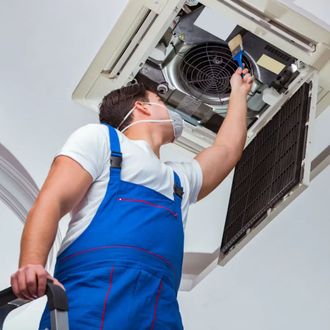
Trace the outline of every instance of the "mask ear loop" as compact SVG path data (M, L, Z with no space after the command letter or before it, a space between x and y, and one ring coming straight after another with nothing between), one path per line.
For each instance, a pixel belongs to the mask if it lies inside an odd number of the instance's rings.
M127 126L122 130L121 131L122 133L127 129L133 125L140 122L152 122L156 123L163 122L173 122L173 119L166 119L162 120L142 120L135 122L132 123ZM119 128L125 121L135 108L135 105L126 115L121 122L117 127L118 130ZM158 105L164 107L166 107L163 105L158 103L152 102L142 102L140 103L149 104L153 105L151 104Z
M162 120L142 120L136 121L132 123L127 126L122 130L121 131L122 133L130 127L136 124L145 122L150 123L157 123L170 122L174 121L171 119L166 119Z
M117 127L118 131L119 129L119 128L125 121L129 116L135 108L135 105L126 115Z
M129 116L135 108L135 106L130 110L129 111L117 127L118 131L119 129L119 128L125 121ZM142 102L140 103L145 103L149 104L149 102Z

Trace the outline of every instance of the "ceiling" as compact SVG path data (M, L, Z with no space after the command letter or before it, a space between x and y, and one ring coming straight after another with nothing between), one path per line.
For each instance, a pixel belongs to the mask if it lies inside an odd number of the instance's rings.
M100 0L92 4L86 0L62 1L36 0L25 2L14 0L0 1L0 74L0 142L13 153L40 187L48 172L53 156L75 129L87 123L98 121L97 114L71 101L71 94L118 18L127 1L110 1ZM224 267L216 267L192 292L179 292L179 301L185 327L189 330L205 329L248 330L309 329L324 330L330 328L330 299L330 245L329 241L330 223L328 204L330 173L329 167L316 177L309 188L288 207L232 260ZM219 246L227 208L232 174L211 194L199 203L191 207L187 226L185 251L211 253ZM22 226L13 213L0 203L1 225L1 248L0 252L2 263L0 278L1 288L8 286L10 273L14 271L18 256L18 242ZM43 299L23 308L22 312L8 320L7 329L35 329L45 300ZM313 135L313 153L314 157L330 143L330 107L316 119ZM177 146L169 146L161 150L162 159L188 159L194 156L188 152L182 153ZM60 225L63 233L68 220L67 216ZM317 6L318 1L314 1L312 6Z

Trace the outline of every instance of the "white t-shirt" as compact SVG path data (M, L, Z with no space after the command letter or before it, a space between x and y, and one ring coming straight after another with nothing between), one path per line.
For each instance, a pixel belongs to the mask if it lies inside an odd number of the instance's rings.
M71 218L69 223L69 227L58 252L58 255L75 240L87 227L91 222L97 210L105 195L110 173L110 144L109 131L106 125L93 123L81 127L71 134L64 145L54 156L65 155L75 160L87 171L92 175L93 182L89 190L81 201L70 213ZM161 162L152 149L149 143L144 140L132 140L126 137L124 134L117 130L120 145L123 159L122 158L121 180L145 186L155 190L173 200L173 190L174 182L173 169L179 176L184 192L181 205L183 225L185 228L189 205L196 202L202 183L202 172L199 163L194 159L183 162Z

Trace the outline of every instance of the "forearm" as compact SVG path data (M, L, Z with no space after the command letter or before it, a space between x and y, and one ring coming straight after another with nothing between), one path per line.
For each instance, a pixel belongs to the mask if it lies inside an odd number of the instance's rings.
M58 223L62 216L60 204L50 197L39 195L35 203L28 214L22 235L21 240L19 264L19 268L28 264L41 264L45 266L49 252L55 239L58 227Z
M245 94L240 92L232 92L230 95L229 104L227 114L225 119L220 127L213 145L224 145L231 149L235 153L237 153L237 157L240 157L245 145L247 133L247 98Z
M247 96L251 88L252 82L252 78L247 69L238 68L231 78L230 82L232 90L229 101L227 114L218 132L213 145L205 149L196 155L195 159L199 162L203 175L202 185L198 197L199 200L206 196L216 188L228 175L240 159L245 145L247 134ZM241 75L244 75L243 80Z

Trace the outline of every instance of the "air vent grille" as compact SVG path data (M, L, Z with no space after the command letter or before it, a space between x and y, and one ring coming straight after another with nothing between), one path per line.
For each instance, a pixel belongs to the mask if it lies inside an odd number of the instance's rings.
M109 75L109 78L115 78L120 75L121 72L125 66L132 57L143 40L143 39L150 30L158 15L155 12L145 7L136 15L135 21L131 23L130 32L131 37L126 43L122 45L122 49L116 58L113 59L113 63L109 67L109 69L101 71L104 74Z
M269 51L270 52L286 62L290 62L292 58L286 54L282 52L274 47L268 44L265 46L265 50Z
M306 83L297 91L291 99L286 102L270 122L264 127L250 144L246 147L240 160L236 167L232 187L223 237L221 251L225 254L245 235L247 230L260 222L267 214L267 210L272 207L294 187L301 181L302 161L304 154L307 129L306 122L308 117L309 103L309 91L310 85Z

